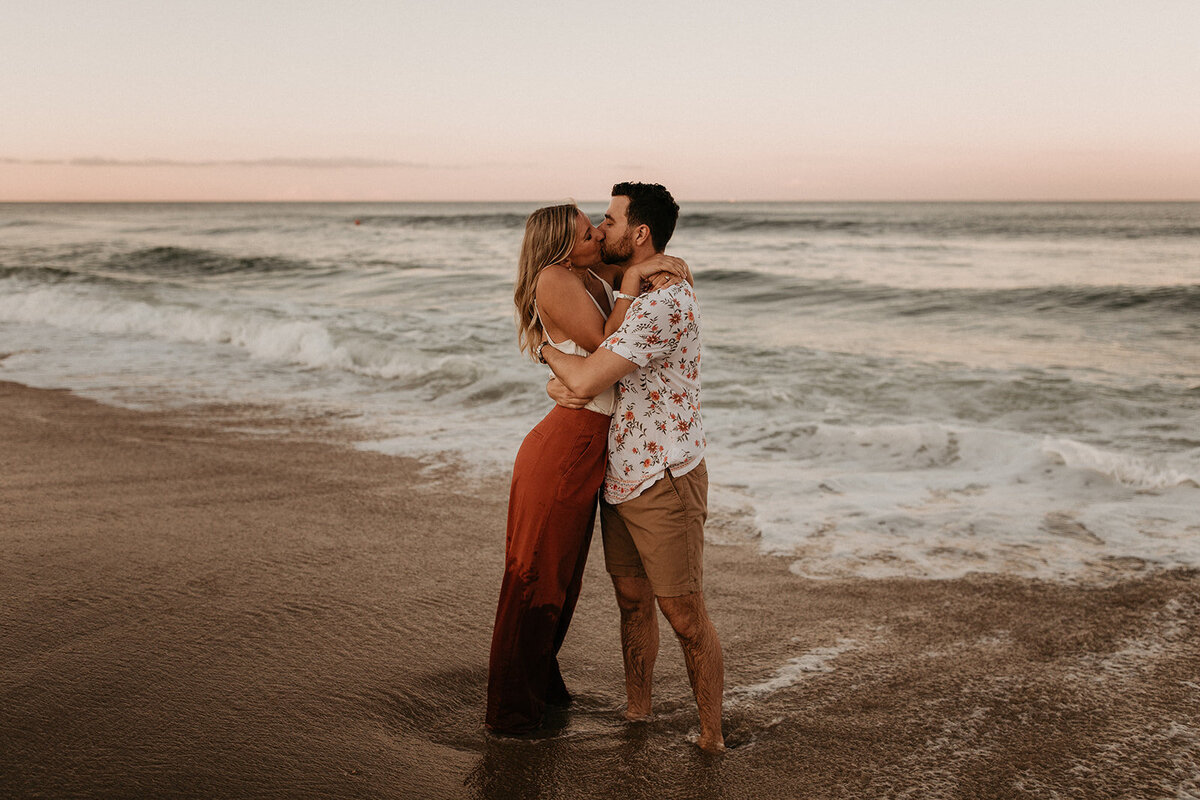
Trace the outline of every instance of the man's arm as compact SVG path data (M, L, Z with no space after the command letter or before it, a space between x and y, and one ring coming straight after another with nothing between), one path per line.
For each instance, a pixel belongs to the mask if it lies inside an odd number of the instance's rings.
M586 357L565 354L551 347L544 347L542 354L547 363L562 383L575 395L593 397L614 384L624 376L637 368L636 364L602 347Z
M547 395L558 405L575 410L584 408L593 398L573 394L557 377L552 377L548 382L546 388Z

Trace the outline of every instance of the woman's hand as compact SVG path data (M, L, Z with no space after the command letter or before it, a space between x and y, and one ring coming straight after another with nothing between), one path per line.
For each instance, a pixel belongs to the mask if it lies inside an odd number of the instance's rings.
M649 292L657 291L661 289L669 287L681 282L681 277L675 275L667 272L660 272L643 282L644 291Z
M622 278L621 289L623 293L635 295L641 294L644 288L650 292L673 285L681 280L685 280L694 286L694 279L686 262L679 258L663 254L657 254L647 260L627 269Z

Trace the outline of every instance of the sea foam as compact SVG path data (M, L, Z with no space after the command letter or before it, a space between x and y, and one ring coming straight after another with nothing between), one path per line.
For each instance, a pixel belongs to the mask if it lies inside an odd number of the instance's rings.
M1043 451L1073 469L1094 471L1124 485L1146 489L1161 489L1179 486L1200 488L1200 475L1187 473L1155 464L1148 459L1125 454L1109 452L1078 442L1062 439L1047 439L1043 444Z
M764 551L793 558L792 572L812 578L915 576L950 579L975 572L1002 572L1054 579L1086 574L1108 574L1117 563L1164 567L1200 564L1200 497L1189 467L1171 468L1128 453L1115 453L1064 438L1047 442L1035 435L994 429L936 424L864 426L817 425L768 462L716 451L709 456L713 474L737 474L742 489L718 491L716 505L751 507Z
M241 308L227 302L225 308L131 299L92 286L62 285L29 287L9 280L0 296L0 321L45 324L64 329L127 336L147 336L166 341L229 345L261 361L312 369L337 370L414 385L436 378L469 385L485 370L467 356L441 355L429 356L377 338L336 332L328 322L299 315L290 319L284 311L257 307Z

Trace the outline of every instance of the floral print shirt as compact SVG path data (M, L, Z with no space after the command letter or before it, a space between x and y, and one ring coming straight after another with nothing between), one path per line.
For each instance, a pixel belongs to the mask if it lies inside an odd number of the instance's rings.
M673 475L685 474L701 462L706 445L700 414L700 309L692 287L684 281L664 289L644 294L632 303L620 328L600 345L638 366L617 384L616 406L609 433L609 448L603 498L613 505L636 497L670 469Z

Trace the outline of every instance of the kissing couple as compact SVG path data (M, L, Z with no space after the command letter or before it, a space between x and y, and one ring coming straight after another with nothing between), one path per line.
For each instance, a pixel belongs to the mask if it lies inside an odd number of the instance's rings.
M554 371L546 390L557 405L526 436L515 459L508 508L505 565L490 651L486 724L495 733L520 734L540 726L546 705L567 705L571 699L556 660L577 603L598 504L606 569L611 577L619 610L627 703L623 716L633 722L650 716L653 671L659 648L658 608L662 611L680 643L699 714L701 748L715 753L725 750L721 724L724 674L722 648L704 603L702 558L708 482L700 407L701 315L688 264L663 252L675 229L680 207L661 184L616 183L603 221L596 227L574 203L540 208L527 218L514 293L520 348Z

